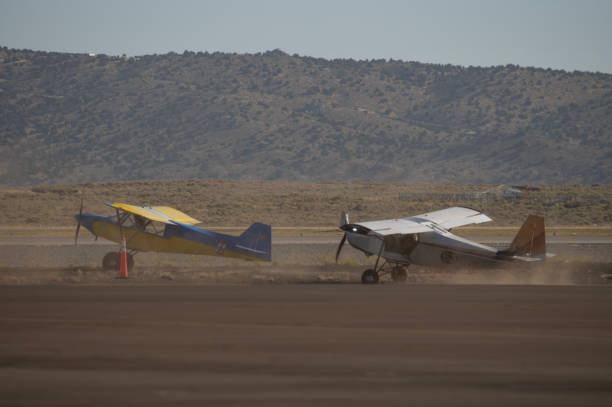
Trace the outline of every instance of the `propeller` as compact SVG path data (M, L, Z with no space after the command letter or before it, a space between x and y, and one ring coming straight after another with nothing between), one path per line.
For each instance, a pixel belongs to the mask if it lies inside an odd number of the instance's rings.
M341 240L337 249L335 260L337 264L339 256L345 242L347 237L346 233L345 232Z
M343 211L342 211L340 219L340 229L345 230L345 232L341 240L337 249L335 260L337 264L339 256L347 237L346 231L349 230L347 225L349 225L349 217L347 213Z
M78 221L75 233L75 245L77 245L78 238L81 225L81 217L83 209L83 199L81 196L80 206L79 210Z

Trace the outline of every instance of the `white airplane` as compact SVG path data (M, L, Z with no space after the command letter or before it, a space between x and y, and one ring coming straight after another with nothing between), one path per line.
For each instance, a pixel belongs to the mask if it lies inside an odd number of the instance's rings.
M350 223L348 214L342 212L340 229L345 233L336 251L336 261L347 238L349 244L367 255L378 255L373 269L368 269L363 272L361 280L365 284L377 284L380 274L389 273L394 281L405 281L407 277L406 269L411 264L427 266L446 266L450 265L479 266L510 261L538 261L553 255L546 253L544 218L532 215L528 216L509 247L501 250L475 242L451 233L452 228L491 221L489 217L482 213L472 209L463 207L453 207L406 218L358 223ZM380 258L384 259L383 264L379 267Z

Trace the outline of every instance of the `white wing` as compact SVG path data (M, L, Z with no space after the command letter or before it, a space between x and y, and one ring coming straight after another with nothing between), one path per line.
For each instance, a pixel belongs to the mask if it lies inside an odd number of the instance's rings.
M449 229L470 224L477 224L487 222L493 220L484 214L473 209L462 207L453 207L445 209L418 215L407 219L409 219L421 223L424 221L429 221L445 229Z
M445 209L427 213L408 218L398 219L393 219L358 223L356 224L369 230L368 234L384 236L398 234L415 234L429 232L445 233L438 228L450 229L455 227L492 221L489 217L479 212L472 209L461 207L453 207Z
M370 230L369 234L377 234L383 236L397 234L413 234L427 232L431 232L432 230L429 226L407 219L392 219L388 220L374 221L360 223L356 224Z

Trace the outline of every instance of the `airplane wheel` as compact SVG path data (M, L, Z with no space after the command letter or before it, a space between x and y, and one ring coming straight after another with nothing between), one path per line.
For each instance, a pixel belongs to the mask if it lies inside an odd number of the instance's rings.
M127 263L128 271L132 271L134 267L135 262L134 257L132 254L127 253Z
M120 256L118 252L108 252L103 258L102 263L104 271L105 270L118 270L120 266Z
M104 257L102 261L104 271L105 270L120 270L120 254L117 252L108 252ZM128 271L131 271L133 269L135 261L133 255L127 253L127 261Z
M394 267L391 272L391 276L394 282L405 282L407 278L407 272L405 268L403 267Z
M361 280L363 284L377 284L379 280L379 276L377 272L376 271L372 269L367 269L369 270L365 270L362 274Z

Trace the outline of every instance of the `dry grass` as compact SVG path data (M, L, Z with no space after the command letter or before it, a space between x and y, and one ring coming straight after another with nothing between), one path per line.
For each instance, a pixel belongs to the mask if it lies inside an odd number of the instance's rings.
M112 214L112 210L103 204L109 201L117 201L143 205L167 205L175 207L201 220L204 226L230 233L238 232L253 221L269 223L275 227L275 235L316 235L332 231L338 226L340 211L347 210L354 221L409 216L454 205L468 206L483 211L495 220L486 226L494 227L496 232L512 234L528 214L546 216L547 228L557 228L559 234L610 234L612 226L612 185L542 186L524 199L508 199L492 196L487 200L475 200L473 194L491 187L484 185L372 183L318 183L208 180L171 180L161 181L106 183L94 183L26 188L0 188L0 236L71 236L81 196L84 200L85 212ZM489 232L493 229L466 228L466 234Z

